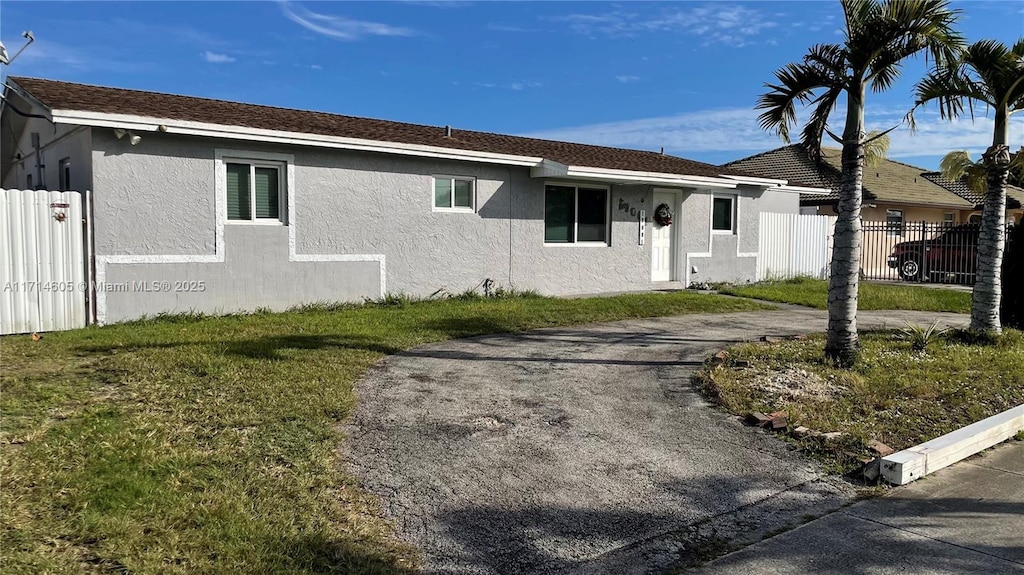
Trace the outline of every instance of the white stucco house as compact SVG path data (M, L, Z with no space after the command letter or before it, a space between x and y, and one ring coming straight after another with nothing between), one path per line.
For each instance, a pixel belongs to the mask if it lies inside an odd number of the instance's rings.
M162 280L194 289L164 291L96 290L90 296L97 322L112 322L165 311L225 312L263 307L279 309L306 302L360 300L394 292L428 296L441 288L456 292L479 285L486 277L503 286L560 294L680 287L695 281L749 281L756 275L760 212L798 213L802 186L663 154L544 140L32 78L9 77L5 86L2 116L2 181L5 188L88 190L94 277L98 286ZM662 226L653 221L656 206L665 203L675 212L673 225Z

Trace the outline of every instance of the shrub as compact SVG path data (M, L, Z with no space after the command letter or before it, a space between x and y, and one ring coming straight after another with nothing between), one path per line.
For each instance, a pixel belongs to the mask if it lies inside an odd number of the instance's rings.
M1002 274L1002 290L1001 318L1003 327L1012 327L1018 329L1024 329L1024 224L1018 224L1012 228L1007 235L1007 243L1004 255Z
M948 330L939 328L939 321L937 320L927 327L908 323L900 332L904 339L910 343L913 350L918 351L923 351L934 341L946 334Z

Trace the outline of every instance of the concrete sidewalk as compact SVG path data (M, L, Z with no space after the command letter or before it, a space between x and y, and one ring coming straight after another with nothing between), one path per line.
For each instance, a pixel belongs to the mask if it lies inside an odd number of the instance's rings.
M705 574L734 573L756 574L811 573L825 574L892 573L923 574L954 573L1024 573L1024 442L1011 441L902 488L896 489L888 496L858 503L782 534L721 558L697 572Z

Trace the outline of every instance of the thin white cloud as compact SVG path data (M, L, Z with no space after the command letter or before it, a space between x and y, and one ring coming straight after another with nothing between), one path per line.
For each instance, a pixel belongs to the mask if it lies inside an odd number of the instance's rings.
M703 110L670 116L637 119L542 131L524 135L534 137L636 149L657 150L662 147L679 155L715 152L733 153L735 159L784 145L774 133L761 130L757 121L758 111L751 108L727 108ZM926 110L917 113L917 130L914 134L904 125L890 134L889 157L896 159L909 157L940 156L952 150L968 150L977 156L991 144L993 119L979 116L973 122L968 118L952 122L941 120L937 112ZM901 122L906 110L896 108L882 109L869 110L867 125L869 130L885 130ZM1024 133L1024 118L1013 118L1010 129L1012 141L1019 141ZM831 121L832 126L843 126L844 117L840 112ZM824 145L838 147L827 135ZM799 127L792 134L795 139L799 139ZM802 121L806 114L797 117Z
M753 43L753 39L765 30L779 26L769 14L744 6L719 4L683 9L678 8L662 9L658 14L644 14L619 10L598 14L575 13L551 19L568 24L570 28L578 33L589 36L629 37L659 32L688 34L704 38L703 45L722 44L739 47Z
M334 38L345 40L356 40L369 36L406 37L416 35L416 31L409 28L392 26L388 24L356 20L341 16L329 15L311 11L302 6L285 1L279 3L285 16L292 21L311 31Z
M630 83L635 82L640 80L639 76L631 75L618 75L614 77L618 82L623 83Z
M209 63L231 63L236 61L236 58L233 57L226 54L212 52L210 51L205 51L202 55L205 61Z
M527 33L538 32L541 30L534 28L530 28L511 25L492 23L487 23L486 30L492 31L514 33Z
M478 87L490 89L499 88L510 89L516 91L522 91L526 89L539 88L543 86L543 83L535 81L517 81L506 84L502 84L491 82L474 82L473 85Z

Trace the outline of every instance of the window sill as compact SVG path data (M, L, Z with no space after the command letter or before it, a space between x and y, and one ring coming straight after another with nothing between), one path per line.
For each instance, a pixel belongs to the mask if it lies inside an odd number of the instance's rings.
M286 223L277 219L271 220L225 220L225 223L232 226L237 225L242 226L246 225L265 226L286 226Z
M603 242L568 242L550 243L546 242L542 245L545 247L592 247L590 248L599 247L610 247L609 243Z
M434 212L447 213L465 213L467 214L476 213L474 208L440 208L434 207L432 211Z
M712 230L712 234L721 235L736 235L736 231L734 230Z

